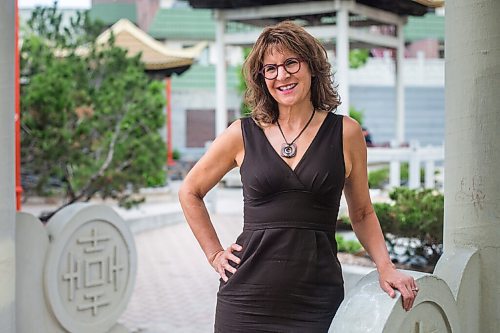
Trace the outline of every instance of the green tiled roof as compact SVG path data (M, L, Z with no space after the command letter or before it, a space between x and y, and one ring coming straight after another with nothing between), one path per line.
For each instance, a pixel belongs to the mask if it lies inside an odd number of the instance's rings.
M163 8L157 12L150 26L148 33L153 37L159 39L201 40L215 40L215 22L211 10L203 9L181 8ZM263 29L238 22L229 22L227 25L227 32L243 32Z
M151 24L148 32L152 37L160 39L175 39L198 40L214 40L215 36L215 24L213 19L211 10L202 9L180 8L175 8L171 9L159 9L156 14Z
M444 42L445 28L445 16L439 16L433 13L429 13L424 16L420 17L414 17L412 16L408 17L408 22L404 29L405 39L408 41L413 41L425 39L436 39Z
M115 23L120 19L125 18L134 23L137 23L137 12L135 4L115 3L103 3L101 4L94 4L89 11L89 16L93 19L97 19L101 21L107 25L111 25Z
M153 37L159 39L201 40L215 40L215 24L211 10L205 9L179 8L160 8L156 14L150 26L148 33ZM444 40L444 16L439 16L433 13L429 13L424 16L420 17L409 16L407 24L404 29L405 37L406 41L412 41L431 38L440 40ZM229 22L227 29L230 32L240 32L254 30L261 30L262 28L255 27L236 22Z
M172 76L172 90L199 89L215 89L215 66L211 65L203 66L205 65L193 64L191 68L179 76ZM239 83L238 72L239 68L233 67L227 67L227 89L235 90Z

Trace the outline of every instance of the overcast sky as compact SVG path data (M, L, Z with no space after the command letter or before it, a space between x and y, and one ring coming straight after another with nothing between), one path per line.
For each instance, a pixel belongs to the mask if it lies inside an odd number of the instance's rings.
M63 8L90 8L91 0L58 0L58 7ZM28 8L37 6L49 6L53 4L54 0L18 0L18 4L20 8Z

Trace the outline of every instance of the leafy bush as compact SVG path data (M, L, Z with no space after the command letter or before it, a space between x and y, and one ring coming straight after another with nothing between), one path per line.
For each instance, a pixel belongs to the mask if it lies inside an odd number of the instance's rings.
M385 167L386 168L383 168L371 171L368 174L368 178L369 188L383 188L385 184L387 184L389 180L389 168Z
M411 265L412 259L421 262L419 265L425 271L427 265L434 266L442 253L444 210L444 196L433 190L413 190L403 187L394 189L390 194L390 198L394 201L393 204L383 203L375 203L374 208L380 222L385 237L389 247L389 251L393 260L398 260L406 256ZM401 253L401 244L406 244L402 248L406 248ZM415 242L411 240L418 240Z
M364 114L363 110L359 110L357 109L352 106L350 106L349 109L349 116L355 120L361 125L363 125L363 120Z
M361 245L358 241L354 240L345 240L343 236L336 234L335 237L337 244L337 248L338 252L345 252L353 254L357 253L361 250L362 246Z
M354 49L349 52L349 67L353 69L356 69L361 67L365 65L369 57L369 50L367 49Z
M396 236L418 238L424 243L442 243L443 237L444 203L444 196L436 191L427 189L423 190L417 190L401 187L395 189L390 193L390 197L394 202L394 204L382 203L375 203L374 207L384 233L390 233Z

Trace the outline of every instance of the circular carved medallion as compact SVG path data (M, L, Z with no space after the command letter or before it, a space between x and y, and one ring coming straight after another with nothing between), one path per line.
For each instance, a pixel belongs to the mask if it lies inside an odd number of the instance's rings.
M63 327L71 332L107 332L116 322L128 303L135 280L137 258L132 235L121 218L110 207L82 204L77 204L62 210L52 218L47 226L51 241L45 273L45 290L53 313Z

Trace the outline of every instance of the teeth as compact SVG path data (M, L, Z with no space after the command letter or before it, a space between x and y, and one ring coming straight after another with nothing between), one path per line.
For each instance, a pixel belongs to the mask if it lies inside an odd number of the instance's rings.
M290 85L279 87L278 90L283 91L291 89L294 87L295 87L296 84L290 84Z

